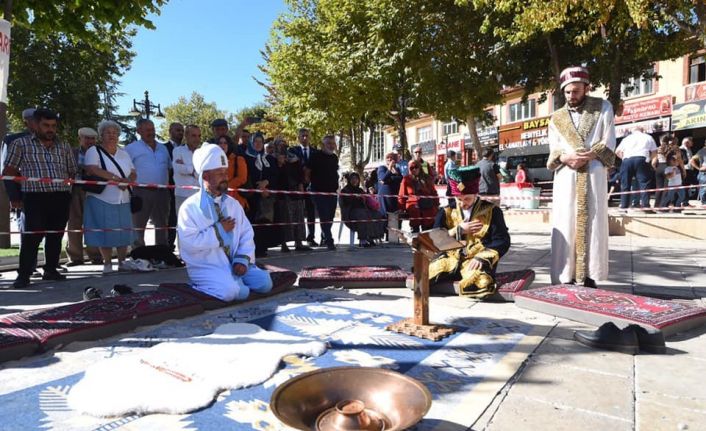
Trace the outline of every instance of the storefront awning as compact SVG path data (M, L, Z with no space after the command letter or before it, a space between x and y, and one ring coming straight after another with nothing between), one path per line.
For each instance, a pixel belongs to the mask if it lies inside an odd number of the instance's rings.
M700 100L687 103L679 104L675 104L673 108L672 119L672 130L682 130L702 128L706 127L706 100Z

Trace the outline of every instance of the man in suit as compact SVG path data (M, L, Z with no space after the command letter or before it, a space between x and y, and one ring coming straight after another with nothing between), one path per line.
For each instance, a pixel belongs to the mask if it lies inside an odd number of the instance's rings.
M309 161L312 155L318 151L310 146L311 135L309 130L305 128L301 128L298 132L298 145L291 147L290 151L294 152L302 163L305 179L310 179L310 174ZM316 211L313 198L310 196L305 199L305 214L307 222L307 242L309 246L319 246L315 239L315 233ZM306 190L310 190L310 180L304 184Z
M164 144L168 151L170 160L169 167L169 185L174 185L173 171L172 166L174 149L181 145L184 135L184 127L181 123L175 122L170 124L169 129L169 141ZM168 219L168 224L169 228L168 235L168 245L171 251L175 251L175 249L177 214L176 215L175 194L174 189L169 189L170 201L170 211Z

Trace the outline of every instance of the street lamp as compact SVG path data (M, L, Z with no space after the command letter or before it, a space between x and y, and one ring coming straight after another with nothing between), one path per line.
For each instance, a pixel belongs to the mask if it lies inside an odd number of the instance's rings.
M163 119L165 118L161 111L161 104L154 105L150 100L148 91L144 91L145 98L141 101L137 101L133 98L133 109L127 115L138 117L144 116L148 120L152 114L157 119Z

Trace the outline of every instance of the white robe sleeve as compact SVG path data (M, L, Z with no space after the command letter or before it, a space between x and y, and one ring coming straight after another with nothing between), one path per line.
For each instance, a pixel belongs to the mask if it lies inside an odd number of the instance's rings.
M560 135L554 124L554 122L550 120L548 127L548 136L547 138L550 152L547 163L547 169L554 171L559 169L564 166L560 160L561 155L564 153L560 140Z
M190 199L182 205L178 215L177 229L179 237L179 247L190 253L196 253L213 249L220 248L220 244L212 221L205 218L198 205L200 194L196 194L194 199Z

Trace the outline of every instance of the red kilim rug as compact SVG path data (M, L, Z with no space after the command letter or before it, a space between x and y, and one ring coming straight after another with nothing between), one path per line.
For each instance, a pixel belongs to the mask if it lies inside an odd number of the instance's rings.
M571 285L559 285L525 291L515 295L515 303L520 307L598 326L611 320L619 326L635 323L650 329L661 330L665 336L690 329L706 323L706 308L680 302L664 300L660 299Z
M32 341L43 351L75 341L89 341L107 337L131 330L139 326L156 324L169 319L191 316L203 312L203 307L192 298L174 293L150 291L88 301L57 307L11 314L0 318L0 351L5 351L5 360L15 359L30 352L25 352L26 343ZM11 351L17 353L13 357Z
M535 271L531 269L497 273L496 278L498 289L495 295L485 299L487 301L512 302L516 293L529 288L535 277ZM459 295L458 282L451 280L447 280L435 284L430 287L432 294L453 295ZM411 274L407 279L406 286L412 290L414 280Z
M205 310L212 310L226 307L238 303L238 301L226 302L215 298L194 289L189 284L181 283L164 283L159 286L158 291L163 292L171 292L187 296L198 302ZM271 265L259 265L260 267L269 271L273 282L273 287L271 291L266 294L251 293L246 301L252 300L274 295L291 289L296 281L297 277L296 273L287 269Z
M9 327L0 329L0 363L16 359L33 354L39 350L40 346L39 342L31 336L31 334L21 328L15 329Z
M396 266L330 266L328 267L305 267L299 273L299 287L306 288L322 288L331 286L351 288L399 288L405 286L405 281L410 273Z

